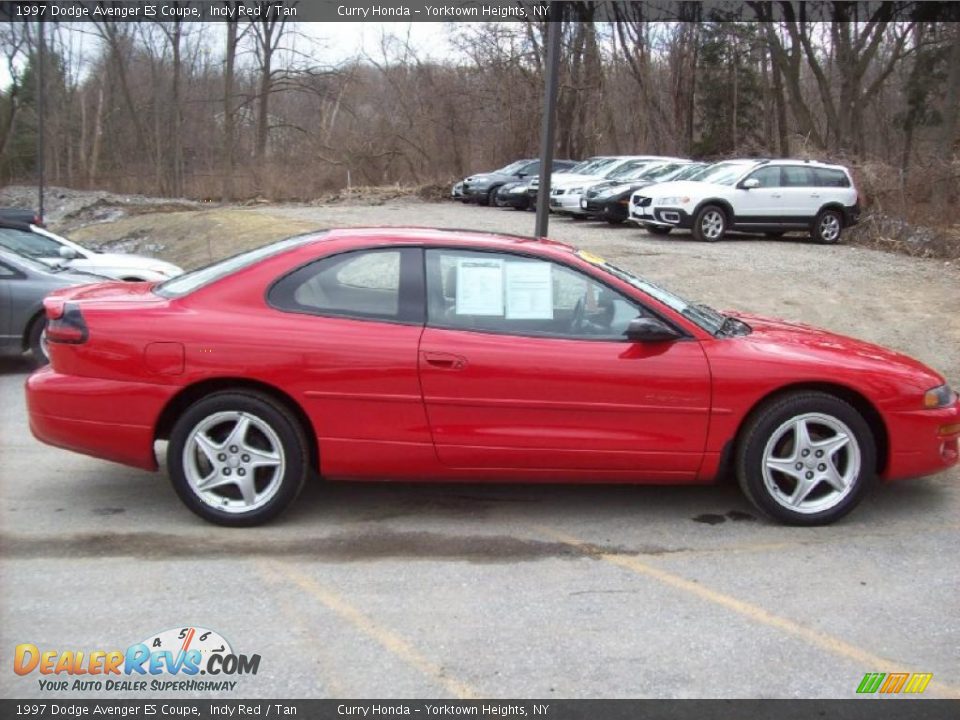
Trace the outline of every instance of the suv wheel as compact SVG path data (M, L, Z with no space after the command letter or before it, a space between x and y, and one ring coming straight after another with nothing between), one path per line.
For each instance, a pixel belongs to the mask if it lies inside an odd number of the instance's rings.
M695 217L692 230L694 238L699 241L714 242L721 240L724 236L727 228L727 219L723 210L715 205L706 205L698 211Z
M843 218L839 211L832 209L825 209L820 212L815 220L813 229L811 234L816 241L823 244L835 244L839 241L843 226Z
M46 331L47 321L45 315L40 315L32 323L28 337L28 344L34 360L36 364L41 366L49 363L49 354L47 348Z
M745 427L736 452L736 476L745 495L760 510L774 519L793 525L824 525L843 517L859 503L873 479L876 462L875 442L871 430L861 415L851 405L836 397L822 392L795 392L774 400L755 413Z

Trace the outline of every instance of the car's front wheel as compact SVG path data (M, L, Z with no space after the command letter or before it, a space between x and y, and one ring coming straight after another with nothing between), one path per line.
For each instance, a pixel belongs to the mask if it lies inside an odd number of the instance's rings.
M750 418L741 435L736 452L736 475L743 492L756 507L769 516L782 522L795 525L821 525L830 523L849 513L861 500L873 479L876 466L876 445L870 427L859 412L848 403L834 396L819 392L797 392L782 396L763 406Z
M835 244L839 241L843 227L843 217L839 211L831 209L825 209L820 212L815 220L812 232L813 238L818 242L822 244Z
M726 215L722 209L715 205L706 205L698 211L695 217L692 230L694 238L699 241L714 242L721 240L725 235L727 227L727 220Z
M282 512L295 498L305 481L309 466L309 449L303 429L288 410L268 396L252 391L238 390L214 393L194 403L176 422L171 433L167 451L168 470L176 493L192 512L213 523L230 526L251 526L264 523Z

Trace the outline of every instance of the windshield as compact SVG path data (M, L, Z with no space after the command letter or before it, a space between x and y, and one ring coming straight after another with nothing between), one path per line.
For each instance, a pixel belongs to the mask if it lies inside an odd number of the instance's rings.
M269 257L316 239L322 233L312 233L289 238L224 259L199 269L188 272L154 286L154 292L164 297L170 298L181 297L203 286L216 281Z
M65 267L50 265L23 254L12 252L8 255L0 254L0 259L5 260L10 263L21 266L36 271L47 273L64 271Z
M44 235L27 230L5 227L0 227L0 246L16 254L27 258L40 259L60 259L60 251L62 244Z
M528 164L530 163L530 160L520 160L498 170L493 171L491 174L497 174L512 175L517 173Z
M721 162L710 166L703 173L697 177L697 181L726 185L731 185L745 172L752 167L755 163L741 162Z
M694 163L696 164L687 165L670 179L677 181L682 180L700 180L700 176L705 173L710 166L702 163Z
M599 257L581 251L577 254L583 259L600 268L609 274L627 283L662 303L690 320L703 329L715 336L720 333L726 319L724 315L706 305L693 303L649 281L611 264Z
M612 180L619 179L632 179L637 175L649 169L652 164L650 160L632 160L624 163L618 166L605 177Z
M566 171L572 174L595 175L600 175L606 169L621 161L616 158L596 158Z

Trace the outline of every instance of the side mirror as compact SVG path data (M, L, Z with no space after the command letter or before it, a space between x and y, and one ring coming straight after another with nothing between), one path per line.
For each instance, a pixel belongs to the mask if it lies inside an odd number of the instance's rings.
M647 317L638 317L630 322L624 334L629 341L647 343L672 341L680 338L681 334L657 318Z
M756 178L749 178L740 183L740 187L747 190L760 187L760 181Z
M59 255L61 259L67 260L71 260L76 259L79 255L76 250L67 246L61 246L59 249Z

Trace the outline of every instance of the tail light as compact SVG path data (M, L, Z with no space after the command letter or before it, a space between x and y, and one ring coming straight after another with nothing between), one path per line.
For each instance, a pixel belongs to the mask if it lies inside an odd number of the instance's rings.
M72 344L83 344L88 338L89 333L86 323L78 306L71 303L62 303L57 306L54 302L46 305L48 320L46 331L46 337L49 342L54 342Z

